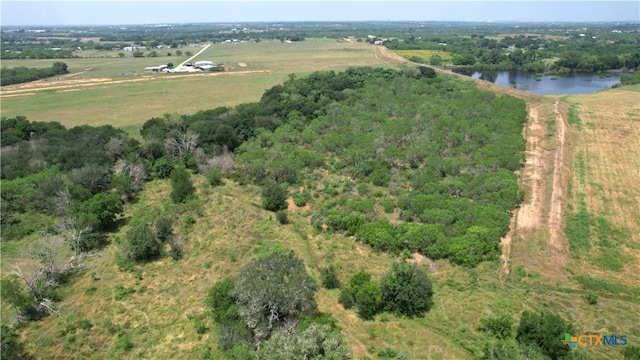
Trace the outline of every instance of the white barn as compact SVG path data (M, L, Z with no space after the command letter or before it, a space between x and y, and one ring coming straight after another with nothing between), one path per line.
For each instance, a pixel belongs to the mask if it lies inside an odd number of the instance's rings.
M161 72L166 69L168 69L168 66L166 65L158 65L160 66L149 67L145 67L145 72Z
M210 66L214 65L212 61L198 61L193 65L196 67Z

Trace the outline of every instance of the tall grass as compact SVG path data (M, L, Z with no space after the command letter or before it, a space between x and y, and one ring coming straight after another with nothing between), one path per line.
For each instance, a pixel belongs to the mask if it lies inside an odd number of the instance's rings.
M640 296L640 287L630 287L619 283L614 281L598 278L587 275L579 275L575 278L581 286L586 290L591 290L601 292L605 292L617 295L623 295L625 294L635 296Z
M591 222L592 224L591 216L587 210L584 198L584 194L578 194L577 211L566 216L566 223L564 231L567 238L568 239L571 252L574 257L579 258L581 251L590 249L591 245Z
M578 107L576 105L572 105L569 109L568 116L568 123L574 125L578 130L582 130L582 123L581 119L579 115Z

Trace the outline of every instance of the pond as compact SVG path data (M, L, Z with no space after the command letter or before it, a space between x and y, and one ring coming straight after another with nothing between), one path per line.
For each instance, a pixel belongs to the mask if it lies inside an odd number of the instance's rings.
M515 70L508 71L500 70L482 70L465 72L455 71L471 77L492 82L499 85L511 87L541 95L552 94L586 94L609 88L620 82L621 75L617 74L599 74L587 72L573 72L568 75L547 75L536 78L536 74Z

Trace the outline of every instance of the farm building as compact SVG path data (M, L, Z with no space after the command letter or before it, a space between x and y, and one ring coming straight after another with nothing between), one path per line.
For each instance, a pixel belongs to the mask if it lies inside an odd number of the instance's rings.
M214 65L213 62L209 61L198 61L193 65L196 67L210 66Z
M212 72L221 71L223 70L214 64L210 64L212 65L202 65L197 67L201 69L205 72Z
M161 72L168 68L168 66L166 65L158 65L160 66L149 67L145 67L145 72Z

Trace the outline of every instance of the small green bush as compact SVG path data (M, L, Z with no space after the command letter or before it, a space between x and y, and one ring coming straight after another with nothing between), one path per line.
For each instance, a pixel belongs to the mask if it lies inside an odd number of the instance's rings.
M195 329L197 334L203 334L207 332L208 328L205 323L203 315L199 315L194 317L194 327Z
M281 210L277 212L276 217L277 220L280 224L285 225L289 223L287 212L286 210Z
M222 180L223 176L223 172L221 167L217 165L213 165L207 170L206 177L207 180L211 186L218 186L223 184Z
M78 321L77 325L79 329L84 330L90 330L93 326L93 324L88 320L86 319L82 319Z
M119 284L114 286L114 299L117 301L121 300L128 296L130 294L135 293L135 290L133 286L127 287L123 287L125 286Z
M390 359L395 358L398 354L396 353L398 352L393 349L389 347L385 347L379 351L377 355L381 358Z
M267 185L262 188L262 203L263 207L267 210L276 212L287 208L286 198L287 198L286 190L277 184L273 183Z
M321 273L322 285L327 289L333 289L340 288L340 283L337 277L337 273L334 265L330 265L325 268L321 269Z
M389 214L394 212L396 205L394 201L390 199L386 199L381 202L381 204L385 212Z
M557 339L561 339L565 333L570 333L574 332L574 328L570 323L566 323L559 315L546 313L532 313L525 310L521 316L515 339L522 345L539 347L546 355L553 359L564 358L569 352L569 347L563 344Z
M188 199L195 193L195 189L190 179L190 175L187 169L183 167L176 167L171 173L171 178L172 190L170 194L171 200L175 203L180 203L184 202Z
M93 295L97 291L97 287L93 285L89 285L84 291L85 294L88 295Z
M481 318L480 321L481 323L480 330L491 332L496 338L501 339L509 339L512 335L512 331L513 321L510 315L502 313L494 317L486 318Z
M584 298L586 302L590 305L596 305L598 302L599 296L595 293L591 291L589 291L584 294Z
M119 333L117 336L114 346L115 349L120 350L127 352L133 349L134 345L131 340L130 335L126 333Z
M365 320L371 320L379 313L382 308L382 290L378 282L370 281L360 286L357 291L355 296L355 300L357 308L357 312L359 317Z
M632 346L626 346L622 351L622 356L623 354L625 360L635 360L640 359L640 346L630 345Z
M170 247L169 254L172 259L177 261L183 257L184 253L183 246L182 248L181 244L175 241L171 241Z
M345 309L350 309L354 306L355 300L353 295L349 289L347 288L342 288L338 301Z
M161 243L157 241L150 226L146 224L134 226L127 231L126 236L126 241L123 245L123 252L128 260L140 262L154 260L160 256L162 248Z
M168 178L171 174L174 169L174 165L170 158L163 156L155 161L153 167L157 177L161 179Z
M296 206L300 207L305 206L310 199L311 195L307 190L303 190L305 191L294 193L292 197Z

